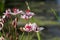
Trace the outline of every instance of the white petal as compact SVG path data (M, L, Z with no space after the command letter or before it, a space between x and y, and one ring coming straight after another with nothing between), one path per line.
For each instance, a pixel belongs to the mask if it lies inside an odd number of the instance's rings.
M29 16L29 19L33 17L31 16Z
M26 30L24 27L23 30Z
M2 18L5 18L6 16L7 15L3 15Z
M34 12L30 12L30 13L32 16L36 14L32 13Z
M44 27L40 27L39 29L40 31L44 30Z
M3 29L1 28L0 28L1 31Z
M32 25L29 21L29 25L31 26Z
M31 24L36 27L37 27L37 24L35 23Z
M25 15L21 15L21 18L25 19Z
M32 12L28 12L30 13L25 13L30 16L36 15Z
M22 13L24 11L21 10L19 11L18 12L18 13Z
M28 23L27 25L26 23L25 28L30 25Z
M4 40L6 39L2 36L1 35L0 40Z
M17 15L17 13L9 13L12 15Z
M28 19L28 16L25 16L26 19Z
M37 27L35 23L32 23L32 30L35 31Z
M3 26L3 23L1 21L0 23L2 26L1 28L0 26L0 30L2 30Z
M23 30L28 32L31 31L27 28L23 28Z
M0 19L1 22L3 20L1 19Z

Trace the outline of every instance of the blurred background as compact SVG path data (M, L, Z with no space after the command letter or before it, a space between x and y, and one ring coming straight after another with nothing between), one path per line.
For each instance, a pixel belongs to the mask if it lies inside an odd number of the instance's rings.
M0 15L2 16L4 11L8 8L12 9L13 8L18 8L22 10L26 10L27 8L26 3L25 5L25 1L28 1L30 9L32 9L30 10L36 14L35 17L34 15L35 20L39 25L39 26L43 26L47 28L49 30L46 30L42 31L41 36L41 40L60 40L60 0L0 0ZM32 40L36 40L38 39L34 39ZM36 20L37 20L38 21L36 21Z

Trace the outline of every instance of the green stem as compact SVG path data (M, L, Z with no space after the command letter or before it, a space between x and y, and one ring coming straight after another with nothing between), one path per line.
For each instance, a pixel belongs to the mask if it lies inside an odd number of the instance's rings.
M38 40L42 40L40 38L40 36L39 32L35 32L37 33Z
M15 35L12 36L14 36L14 40L16 40L17 28L15 28Z
M30 10L30 9L29 5L27 1L25 1L26 5L28 10Z
M2 34L0 30L0 38Z
M59 18L56 12L52 7L51 10L53 12L57 19L59 19Z
M10 32L10 25L9 27L9 34Z
M26 39L27 40L29 40L29 33L28 31L28 35Z
M30 39L28 40L32 40L32 39L35 34L33 33L30 37Z
M26 40L29 40L29 31L28 34L28 39Z
M20 39L21 40L22 40L22 39L24 35L24 31Z

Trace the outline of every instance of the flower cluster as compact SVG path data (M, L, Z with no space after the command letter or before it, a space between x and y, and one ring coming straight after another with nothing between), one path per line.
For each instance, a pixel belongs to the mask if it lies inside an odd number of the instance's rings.
M2 14L9 15L7 14L16 15L22 12L23 11L16 8L12 9L14 10L8 9L6 10L5 13ZM12 13L12 11L13 11L13 12Z
M32 12L29 11L31 10L27 10L26 9L25 14L21 15L21 18L26 19L26 20L32 18L32 16L36 15Z
M34 13L29 10L26 10L25 12L16 8L14 8L11 12L11 9L7 9L5 13L2 14L4 14L3 18L7 17L5 16L10 17L10 15L14 15L21 14L21 18L24 19L29 19L36 14L34 14ZM12 13L12 11L13 11L13 12Z
M14 15L21 14L21 18L24 19L26 19L27 20L32 18L35 14L29 10L26 10L25 12L16 8L13 8L12 12L11 9L7 9L5 13L2 13L5 15L2 16L3 20L6 16L9 17L11 16L9 15ZM40 31L44 29L43 27L38 27L36 23L30 23L30 22L26 24L22 29L25 31L29 32L34 31L35 32ZM16 28L18 20L17 22L17 18L16 18L12 21L12 26L13 24L14 28ZM0 21L0 24L2 24L2 27L3 25Z
M23 28L24 31L29 32L33 31L36 32L42 31L44 28L45 27L38 27L36 23L30 23L26 24Z

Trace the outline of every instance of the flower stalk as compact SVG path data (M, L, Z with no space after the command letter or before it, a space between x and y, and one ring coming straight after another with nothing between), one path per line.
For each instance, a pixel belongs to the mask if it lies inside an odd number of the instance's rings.
M42 40L40 38L40 33L38 32L36 32L38 39L38 40Z
M24 35L24 32L23 32L21 37L20 40L22 40Z

